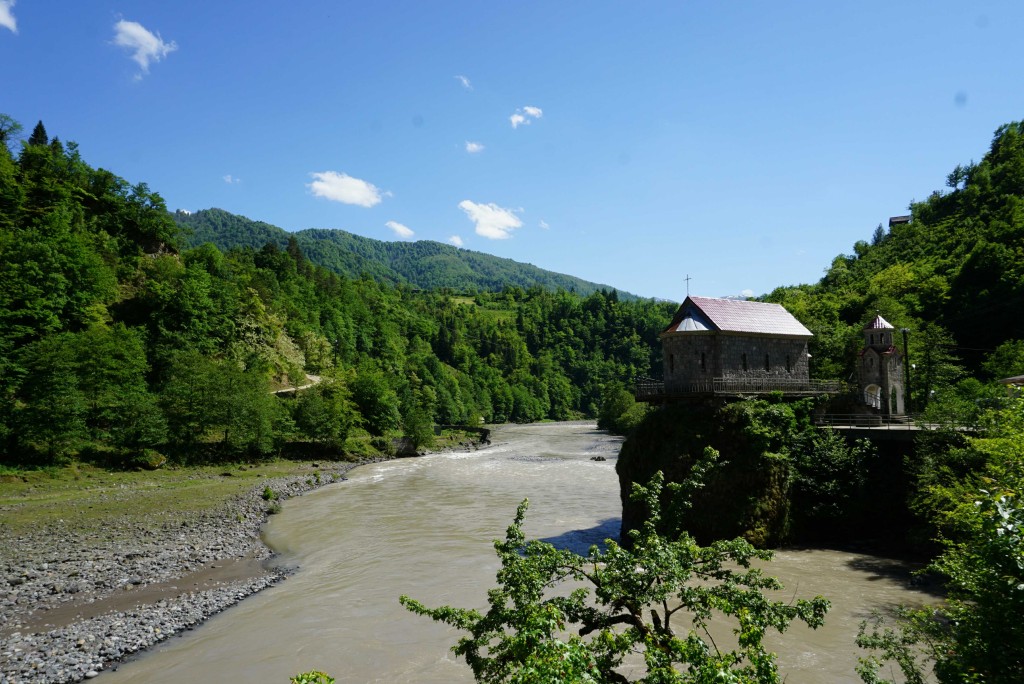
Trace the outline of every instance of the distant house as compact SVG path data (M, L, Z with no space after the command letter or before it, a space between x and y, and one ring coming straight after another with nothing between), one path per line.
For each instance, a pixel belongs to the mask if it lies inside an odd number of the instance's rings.
M663 352L663 383L649 388L649 398L638 385L638 397L645 400L678 396L697 394L737 394L775 392L808 394L829 390L809 379L808 342L814 335L781 305L750 301L688 296L678 309L671 323L660 335Z

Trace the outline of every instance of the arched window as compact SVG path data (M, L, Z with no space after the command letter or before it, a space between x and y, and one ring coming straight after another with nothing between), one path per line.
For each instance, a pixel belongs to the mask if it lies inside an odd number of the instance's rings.
M787 373L792 372L791 363L791 357L787 353L786 358L786 363L785 367Z
M701 370L705 372L706 372L707 368L706 367L706 356L705 352L701 352Z
M769 354L766 353L764 359L764 370L767 372L771 370L770 365L770 361Z
M674 354L670 354L669 357L669 366L670 374L674 374Z
M746 353L742 353L742 368L743 372L748 370L747 357Z

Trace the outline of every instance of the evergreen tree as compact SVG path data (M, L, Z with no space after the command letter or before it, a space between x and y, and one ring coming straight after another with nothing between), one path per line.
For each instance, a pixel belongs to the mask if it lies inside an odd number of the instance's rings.
M27 142L29 146L45 146L49 144L49 139L45 128L41 120L37 122Z

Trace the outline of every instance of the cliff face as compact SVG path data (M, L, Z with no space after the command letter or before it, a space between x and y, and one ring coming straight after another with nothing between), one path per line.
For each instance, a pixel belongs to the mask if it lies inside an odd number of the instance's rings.
M623 505L622 540L628 544L628 530L638 528L646 513L642 506L631 501L629 496L633 482L646 483L656 471L662 471L667 482L679 482L688 475L694 462L709 445L720 453L719 465L708 476L704 488L695 494L692 508L685 514L682 524L700 543L741 536L760 547L776 546L788 537L790 510L789 495L791 471L789 450L809 418L809 404L759 401L683 403L672 404L652 413L623 444L617 468Z

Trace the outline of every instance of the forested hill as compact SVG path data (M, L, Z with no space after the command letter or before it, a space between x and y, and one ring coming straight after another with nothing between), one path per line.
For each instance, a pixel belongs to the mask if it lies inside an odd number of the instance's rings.
M622 301L614 290L583 294L534 286L455 294L391 284L368 276L346 277L312 264L294 239L280 249L265 231L254 245L221 250L208 242L187 250L180 245L180 231L158 193L86 163L75 144L52 139L41 122L22 143L16 123L0 114L0 464L51 464L73 456L111 463L152 463L167 455L183 459L259 457L282 453L379 454L401 435L420 446L433 439L433 425L594 417L608 391L661 367L657 333L668 323L675 305L647 300ZM307 373L321 376L322 382L290 399L275 398L272 389L304 382Z
M550 290L564 289L586 295L602 290L611 291L612 287L553 272L512 260L432 241L390 242L363 237L339 229L311 229L290 233L278 227L213 208L192 213L176 212L173 218L185 229L184 242L193 247L208 242L225 251L237 247L259 248L270 242L283 249L293 235L304 253L312 262L338 274L355 279L366 274L383 283L402 284L425 290L440 289L497 291L512 286L526 288L537 286ZM636 299L634 295L618 291L623 299Z
M924 405L935 391L942 392L968 374L990 380L1024 373L1024 230L1024 123L1010 123L997 129L989 149L980 162L956 166L946 178L946 188L910 206L910 222L878 226L870 238L853 244L853 253L836 256L819 283L776 289L766 299L783 304L814 333L812 371L821 377L850 377L862 342L862 326L879 313L897 328L908 328L910 357L916 368L912 377L916 408Z

